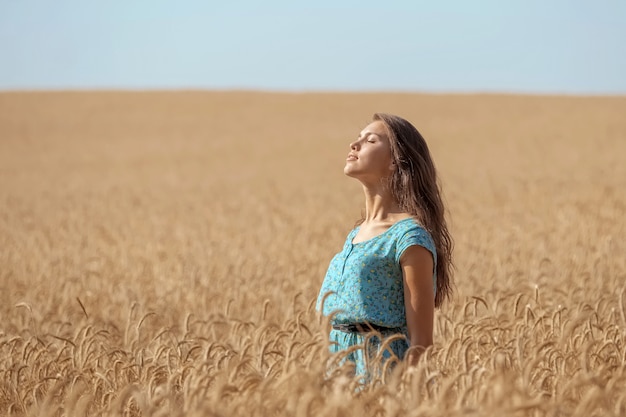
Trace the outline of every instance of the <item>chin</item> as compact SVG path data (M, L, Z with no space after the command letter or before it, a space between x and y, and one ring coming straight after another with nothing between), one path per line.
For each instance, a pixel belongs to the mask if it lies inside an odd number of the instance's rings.
M344 170L344 174L349 177L352 178L358 179L358 174L350 170Z

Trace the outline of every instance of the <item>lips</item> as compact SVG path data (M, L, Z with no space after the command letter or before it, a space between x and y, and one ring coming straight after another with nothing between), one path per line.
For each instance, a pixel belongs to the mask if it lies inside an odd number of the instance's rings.
M346 159L348 161L354 161L358 159L358 157L354 154L350 153Z

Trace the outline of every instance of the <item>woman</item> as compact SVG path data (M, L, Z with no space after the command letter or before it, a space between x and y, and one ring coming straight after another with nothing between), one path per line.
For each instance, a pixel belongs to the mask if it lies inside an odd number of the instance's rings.
M373 120L351 144L344 171L346 175L360 181L365 195L365 215L348 235L341 252L332 259L318 297L317 307L325 316L331 316L332 329L330 335L332 352L344 351L347 359L355 363L357 375L369 376L374 367L395 356L400 359L406 358L410 365L416 364L422 351L433 343L433 312L451 293L451 264L452 239L447 229L436 171L425 140L413 125L398 116L378 113L374 115ZM384 341L389 335L404 335Z

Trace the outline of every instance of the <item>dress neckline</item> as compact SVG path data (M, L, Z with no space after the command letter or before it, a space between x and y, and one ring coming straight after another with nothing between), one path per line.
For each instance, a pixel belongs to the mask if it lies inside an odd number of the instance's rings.
M388 233L398 224L405 221L410 220L414 220L414 217L409 217L399 220L394 223L387 229L381 233L370 238L366 240L358 242L352 242L360 229L360 225L356 227L353 231L349 240L350 244L354 246L365 244L376 240Z

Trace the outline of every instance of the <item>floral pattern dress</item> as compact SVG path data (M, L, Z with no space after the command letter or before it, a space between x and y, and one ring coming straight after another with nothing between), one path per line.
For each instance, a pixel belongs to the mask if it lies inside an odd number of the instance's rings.
M435 266L433 270L433 285L436 279L436 252L434 243L430 234L412 218L406 218L395 223L383 233L363 242L351 243L360 229L355 227L348 235L341 252L335 255L331 261L317 300L317 310L326 316L331 315L331 324L344 324L369 323L390 329L381 332L383 339L394 334L403 334L405 338L398 338L387 344L378 338L355 332L346 332L334 329L330 331L331 353L347 351L346 359L354 362L356 375L368 376L373 359L377 355L385 361L394 356L402 360L409 346L405 313L403 276L400 264L400 259L405 250L412 245L420 245L431 252Z

